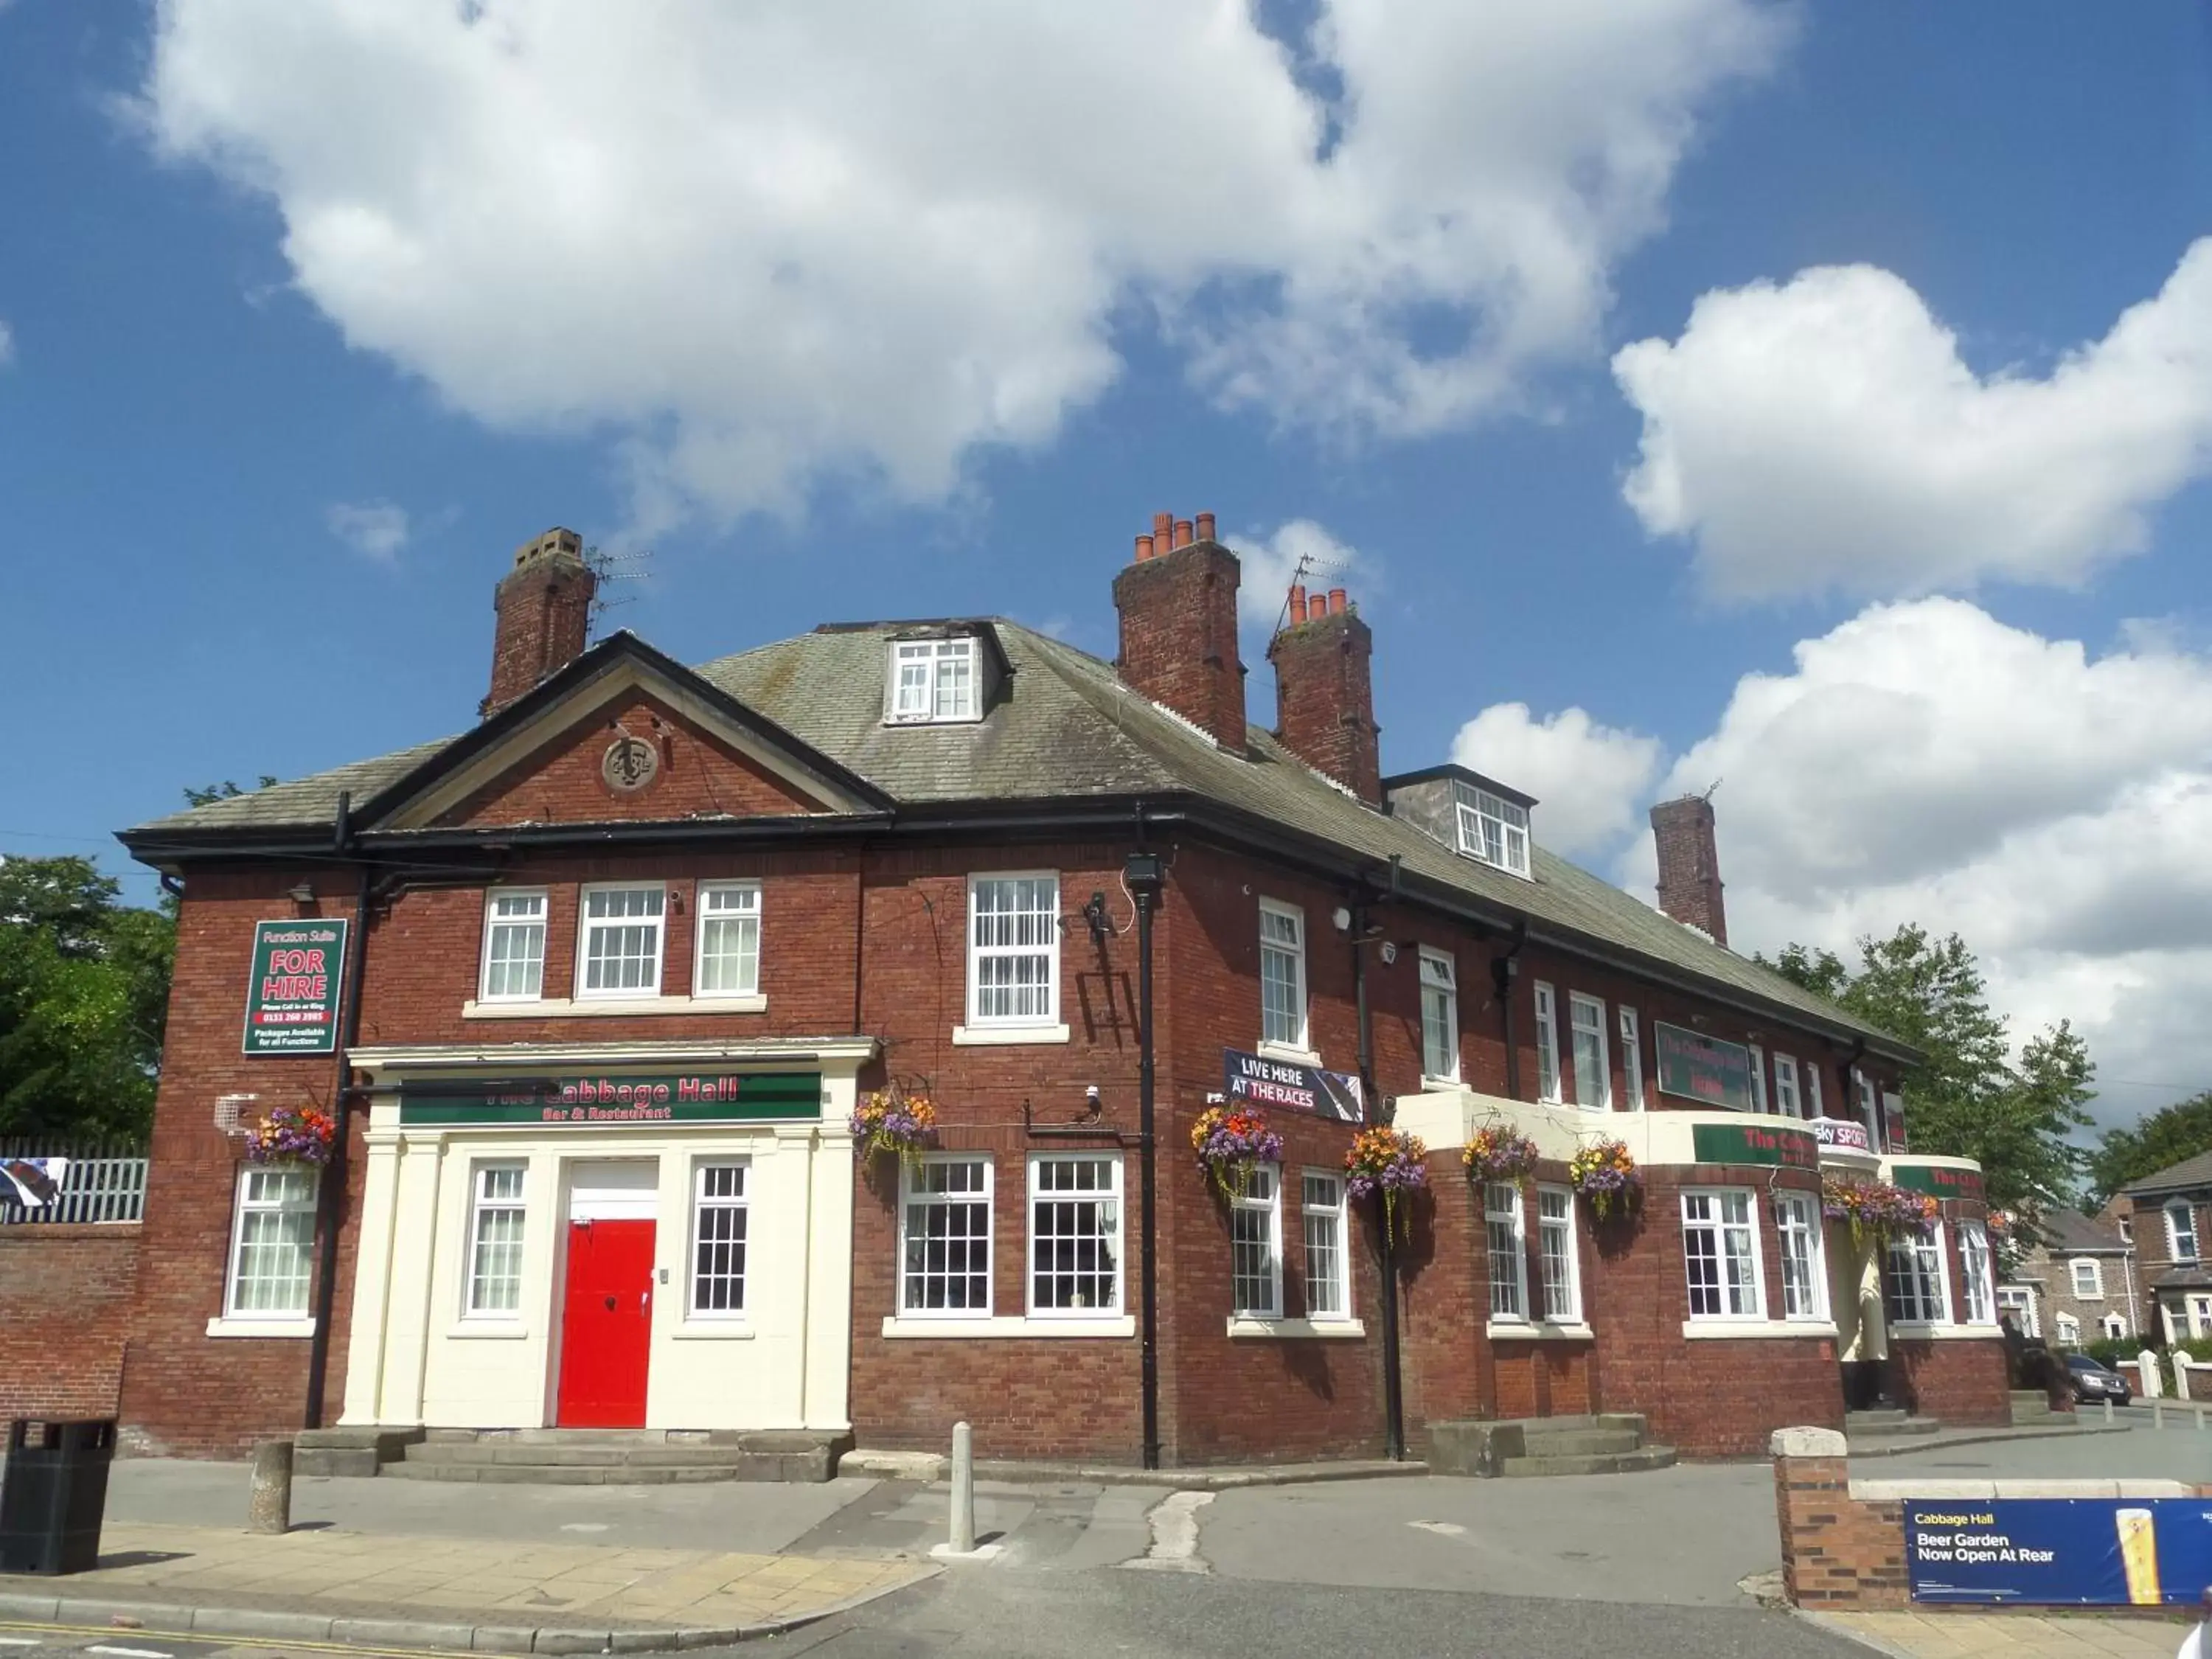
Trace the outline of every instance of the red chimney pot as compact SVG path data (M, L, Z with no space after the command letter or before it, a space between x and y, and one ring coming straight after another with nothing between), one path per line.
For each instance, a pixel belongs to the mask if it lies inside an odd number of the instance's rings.
M1191 520L1176 520L1174 524L1174 546L1178 549L1190 544L1194 539L1194 526Z
M1134 538L1134 562L1144 562L1154 556L1154 547L1153 538L1149 535L1139 534Z
M1306 589L1302 586L1293 586L1290 591L1288 621L1292 625L1301 624L1308 619L1308 598Z
M1342 614L1346 611L1347 595L1346 588L1332 588L1328 594L1328 609L1330 615Z
M1216 538L1216 520L1213 513L1203 512L1196 514L1195 531L1197 539L1212 542Z

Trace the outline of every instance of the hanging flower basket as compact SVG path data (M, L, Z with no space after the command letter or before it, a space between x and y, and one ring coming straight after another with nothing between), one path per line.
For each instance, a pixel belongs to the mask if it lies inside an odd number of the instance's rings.
M247 1160L255 1164L322 1166L331 1158L337 1127L331 1116L313 1107L279 1106L263 1116L248 1132L246 1148Z
M1380 1191L1383 1200L1386 1231L1395 1231L1401 1195L1427 1187L1426 1146L1419 1137L1390 1127L1378 1127L1359 1131L1345 1158L1347 1192L1356 1199Z
M908 1097L896 1090L873 1091L859 1104L849 1121L857 1158L865 1160L888 1152L911 1164L929 1145L937 1121L934 1107L926 1097Z
M1624 1141L1604 1140L1579 1148L1569 1163L1569 1179L1574 1189L1589 1201L1595 1219L1606 1222L1617 1210L1624 1213L1640 1200L1643 1177Z
M1870 1238L1886 1243L1893 1239L1924 1234L1940 1214L1936 1199L1881 1181L1864 1181L1831 1176L1822 1182L1823 1213L1830 1219L1848 1221L1855 1244L1863 1245Z
M1462 1157L1471 1181L1477 1183L1509 1182L1522 1187L1534 1172L1540 1157L1534 1139L1504 1124L1488 1126L1471 1134Z
M1282 1136L1271 1129L1263 1113L1245 1109L1230 1110L1217 1107L1203 1111L1193 1125L1191 1141L1200 1165L1224 1198L1240 1196L1247 1190L1252 1171L1257 1164L1280 1162L1284 1148Z

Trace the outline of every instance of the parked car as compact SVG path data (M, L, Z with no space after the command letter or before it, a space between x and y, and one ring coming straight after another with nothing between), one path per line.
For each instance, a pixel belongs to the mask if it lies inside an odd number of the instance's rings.
M2126 1405L2131 1401L2131 1389L2124 1377L2086 1353L2068 1354L2065 1362L2075 1399L2078 1401L2111 1401L2117 1405Z

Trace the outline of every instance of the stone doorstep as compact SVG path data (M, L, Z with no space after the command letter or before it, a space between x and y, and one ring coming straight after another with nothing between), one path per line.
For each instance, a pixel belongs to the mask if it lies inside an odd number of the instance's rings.
M277 1641L313 1642L453 1653L557 1654L666 1652L720 1646L784 1634L919 1583L943 1569L908 1562L915 1576L898 1583L852 1594L818 1607L743 1624L705 1627L673 1625L537 1626L346 1616L273 1609L198 1606L115 1595L76 1597L21 1590L22 1578L0 1578L0 1620L99 1632L133 1631L184 1638L198 1635Z
M976 1479L1010 1484L1068 1484L1141 1486L1211 1491L1369 1479L1425 1476L1433 1471L1424 1461L1350 1460L1302 1464L1198 1466L1147 1470L1132 1466L978 1459L974 1466ZM837 1473L937 1483L949 1478L949 1459L939 1454L907 1451L876 1451L864 1449L847 1453L839 1462Z

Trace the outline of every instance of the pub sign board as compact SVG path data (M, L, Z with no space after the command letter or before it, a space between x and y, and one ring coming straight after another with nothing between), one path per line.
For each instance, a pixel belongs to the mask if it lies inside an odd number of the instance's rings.
M1941 1200L1966 1200L1976 1202L1984 1201L1984 1178L1979 1171L1935 1164L1896 1163L1892 1165L1893 1183L1911 1191L1934 1196Z
M2212 1578L2212 1499L2084 1498L2081 1499L1908 1499L1903 1523L1911 1599L1918 1602L1963 1605L2196 1606Z
M589 1075L471 1083L464 1079L405 1083L400 1091L399 1121L404 1127L619 1127L633 1125L701 1125L820 1119L823 1081L819 1073L687 1073Z
M1364 1121L1364 1101L1358 1077L1231 1049L1224 1049L1224 1097L1232 1105L1241 1103L1295 1110L1352 1124Z
M241 1050L247 1054L335 1053L349 924L346 919L289 919L257 922Z
M1729 1042L1662 1022L1654 1022L1658 1086L1662 1091L1713 1107L1745 1112L1754 1109L1750 1049L1742 1045Z
M1693 1156L1699 1164L1765 1166L1808 1170L1818 1169L1820 1143L1814 1134L1800 1128L1772 1126L1754 1122L1696 1125L1692 1127Z

